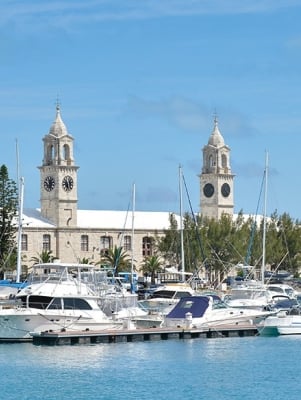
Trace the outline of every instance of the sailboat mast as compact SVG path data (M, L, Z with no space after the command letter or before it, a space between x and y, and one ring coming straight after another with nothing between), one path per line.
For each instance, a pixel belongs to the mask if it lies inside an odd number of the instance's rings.
M185 279L185 261L184 252L183 225L183 209L182 202L183 204L182 197L182 180L183 182L182 169L180 164L179 169L179 187L180 207L180 227L181 247L181 264L182 280L184 283Z
M21 272L21 251L22 231L22 226L23 208L24 188L24 178L22 177L20 179L19 196L19 200L18 221L18 233L17 254L17 267L16 282L18 283L20 282Z
M17 170L18 192L18 227L17 250L17 255L16 278L16 282L18 283L20 282L21 272L21 263L22 231L22 226L23 210L24 188L24 179L22 176L20 179L19 157L19 153L18 142L16 139L16 152Z
M132 201L132 234L131 253L131 291L132 293L135 291L134 284L134 280L133 276L134 270L134 225L135 207L135 183L133 184Z
M262 283L264 284L265 263L266 261L266 224L267 204L267 196L268 166L268 153L266 152L265 166L264 179L265 177L264 196L264 203L263 224L263 236L262 241L263 245L262 254L262 262L261 275Z

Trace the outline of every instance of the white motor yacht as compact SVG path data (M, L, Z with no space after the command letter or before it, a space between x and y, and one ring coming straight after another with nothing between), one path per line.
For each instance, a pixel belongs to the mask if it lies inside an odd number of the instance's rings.
M16 294L14 305L4 306L0 309L0 341L20 341L33 340L29 332L38 332L64 330L91 330L118 329L123 326L123 322L114 320L105 315L99 304L99 297L91 280L82 279L82 271L88 272L91 277L94 272L94 266L83 264L63 264L59 262L55 263L37 264L33 266L33 271L28 279L27 285Z
M272 313L269 312L251 309L242 309L230 307L225 303L216 295L208 295L206 296L191 296L181 298L177 305L166 315L164 325L168 327L206 328L211 327L216 327L220 325L231 325L246 324L255 325Z
M293 308L289 311L285 310L280 311L275 315L268 316L265 320L260 323L257 328L261 336L269 336L288 335L292 335L301 334L301 312L300 308Z
M192 296L192 295L196 294L196 291L192 289L190 285L185 282L183 283L167 284L158 287L147 299L138 301L142 308L153 313L156 311L161 313L165 315L175 306L182 297Z

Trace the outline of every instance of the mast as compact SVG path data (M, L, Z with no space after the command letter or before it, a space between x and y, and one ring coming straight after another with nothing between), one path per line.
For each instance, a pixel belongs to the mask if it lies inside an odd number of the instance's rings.
M17 256L16 277L16 282L18 283L20 282L21 272L22 267L21 264L21 259L22 237L22 225L23 211L24 189L24 177L20 178L19 167L19 154L18 143L16 140L16 147L17 169L17 178L19 186L18 187L18 229L17 250Z
M265 261L266 255L266 223L267 203L267 191L268 171L268 153L266 152L265 164L264 181L265 184L264 189L264 202L263 223L263 235L262 242L263 240L262 259L261 278L263 285L264 283L264 279L265 265L266 259Z
M18 221L18 234L17 255L17 269L16 282L18 283L20 282L21 270L21 257L22 231L22 227L23 207L24 187L24 179L22 176L20 179L20 186L19 205L19 209L18 214L19 212Z
M134 271L134 225L135 207L135 183L133 184L132 201L132 234L131 253L131 292L133 293L135 292L134 283L133 273Z
M182 280L184 283L185 279L185 262L184 251L183 224L183 218L182 199L182 182L183 178L181 165L179 165L179 187L180 207L180 226L181 246L181 264Z

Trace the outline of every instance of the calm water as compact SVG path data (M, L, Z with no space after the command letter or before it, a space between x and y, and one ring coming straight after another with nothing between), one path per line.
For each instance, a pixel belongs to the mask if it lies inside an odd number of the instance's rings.
M168 400L175 399L196 400L203 399L210 400L215 399L296 400L301 398L301 336L266 338L261 337L212 339L174 340L153 342L87 345L51 347L28 344L0 344L1 399L10 400L58 400L105 399L112 400L145 399Z

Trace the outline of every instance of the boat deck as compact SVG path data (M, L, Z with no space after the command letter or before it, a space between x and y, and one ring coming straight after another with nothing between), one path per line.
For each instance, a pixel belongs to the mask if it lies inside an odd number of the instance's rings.
M189 328L156 328L132 329L93 331L51 331L36 333L32 333L33 344L38 345L70 345L87 344L131 342L152 341L176 339L217 338L242 337L259 335L256 326L246 325L240 325L236 326L230 325L219 325L218 327L202 328L203 329Z

